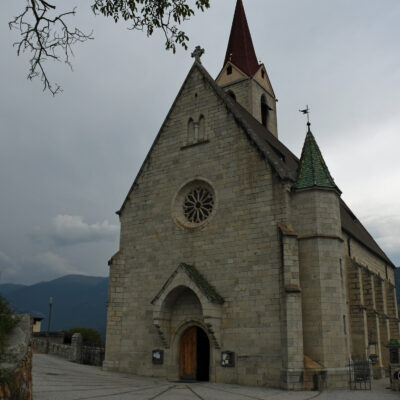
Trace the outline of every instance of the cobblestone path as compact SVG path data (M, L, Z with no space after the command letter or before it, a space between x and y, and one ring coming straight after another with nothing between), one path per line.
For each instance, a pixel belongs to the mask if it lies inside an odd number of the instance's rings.
M327 391L320 394L315 392L285 392L280 390L224 384L202 383L187 384L170 382L160 379L150 378L118 373L104 372L100 368L72 363L58 357L47 355L35 354L33 364L34 400L80 400L99 399L122 400L230 400L309 400L313 399L322 400L379 400L400 399L400 393L396 393L386 389L386 382L374 383L374 390L370 392Z

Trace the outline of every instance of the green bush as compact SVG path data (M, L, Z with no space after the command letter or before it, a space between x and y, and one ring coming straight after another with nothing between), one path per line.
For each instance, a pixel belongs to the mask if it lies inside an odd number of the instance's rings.
M11 330L19 324L19 320L13 313L7 302L4 298L0 296L0 354L3 353L6 343L7 337Z
M100 333L97 331L93 329L89 328L74 328L63 332L65 333L64 334L64 342L66 343L70 343L71 341L72 335L75 333L80 333L82 336L84 345L90 345L100 347L103 345Z

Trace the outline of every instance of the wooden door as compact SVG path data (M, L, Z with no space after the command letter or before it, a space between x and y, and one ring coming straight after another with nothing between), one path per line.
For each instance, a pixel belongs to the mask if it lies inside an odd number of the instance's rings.
M196 375L197 337L197 327L192 327L187 330L183 335L180 342L180 375L181 379L196 379Z

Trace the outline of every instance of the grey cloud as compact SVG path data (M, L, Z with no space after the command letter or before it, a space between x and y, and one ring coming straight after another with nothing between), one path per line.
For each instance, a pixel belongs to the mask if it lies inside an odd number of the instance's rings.
M400 266L400 215L371 216L364 219L366 227L367 227L378 243L382 248L391 258L395 265Z
M89 224L84 221L82 216L58 215L53 219L50 237L59 245L72 245L80 243L86 243L107 240L114 241L119 232L119 226L110 224L107 220L99 223Z
M118 219L114 213L121 205L193 61L189 53L179 49L175 55L164 51L162 35L154 34L150 40L140 33L126 30L126 25L94 17L88 4L81 4L72 22L83 29L95 31L95 40L74 47L73 74L65 65L48 63L51 78L64 86L64 93L54 98L42 92L40 81L26 81L28 58L16 56L12 43L17 40L16 32L8 30L7 22L23 7L23 1L0 1L0 49L4 62L0 62L0 184L2 188L0 215L0 244L6 257L0 255L0 267L3 271L2 281L34 282L79 269L82 273L107 275L107 261L118 248ZM279 100L278 117L280 140L299 156L305 135L305 122L298 112L299 107L309 104L312 110L312 128L333 176L356 215L380 216L382 207L397 214L399 171L396 152L399 146L400 121L395 119L391 127L386 125L398 112L398 95L400 91L400 55L398 48L400 4L398 0L375 2L339 0L334 2L282 0L278 2L245 0L245 6L257 55L264 62ZM236 0L213 1L210 9L183 26L190 37L189 48L200 44L207 50L201 61L214 78L221 70ZM397 232L393 220L371 221L360 217L395 263L400 263L393 230Z
M28 284L55 279L62 276L70 274L78 274L83 273L81 269L72 264L66 259L52 251L45 251L47 252L40 253L30 258L26 258L6 264L1 276L1 282L13 282L17 283Z
M4 252L0 250L0 281L6 282L14 280L14 279L20 275L21 271L21 267Z
M82 272L80 269L73 265L66 259L59 255L51 251L40 253L28 259L21 259L15 260L0 250L0 258L1 282L12 282L27 283L36 282L42 280L48 280L69 274L78 274Z

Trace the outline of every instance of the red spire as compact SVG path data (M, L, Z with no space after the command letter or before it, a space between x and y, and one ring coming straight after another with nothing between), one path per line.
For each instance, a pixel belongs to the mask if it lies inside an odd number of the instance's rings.
M237 3L234 16L227 50L224 65L229 61L230 61L248 75L253 76L257 71L259 67L254 48L243 5L242 0L237 0Z

